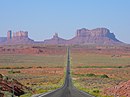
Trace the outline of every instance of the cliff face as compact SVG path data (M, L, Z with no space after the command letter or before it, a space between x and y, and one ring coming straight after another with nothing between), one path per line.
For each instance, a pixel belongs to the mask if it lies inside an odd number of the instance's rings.
M21 31L13 33L12 39L13 38L17 38L28 37L28 32L27 31L23 32L25 31Z
M89 30L84 28L82 29L77 30L76 36L74 38L70 39L68 43L71 44L107 44L105 45L109 44L113 44L122 43L120 41L116 39L114 34L113 33L109 33L111 32L107 29L105 28L99 28L91 30Z
M7 41L4 43L9 44L29 44L35 42L33 40L28 37L28 32L26 31L21 31L13 33L13 36L10 30L9 32L8 30L7 35Z
M50 39L48 39L43 42L44 41L38 42L37 42L33 40L28 37L28 32L26 31L21 31L13 33L12 33L10 29L7 33L7 37L5 38L0 38L0 43L9 44L31 44L36 43L50 45L84 45L91 44L104 45L108 45L123 44L123 42L122 42L117 39L116 38L114 34L109 31L109 29L105 28L98 28L90 30L89 30L85 28L81 28L83 29L78 29L76 32L76 34L72 39L66 40L62 38L59 37L57 33Z
M106 28L99 28L91 30L85 29L87 28L81 28L83 29L78 29L76 33L76 36L73 38L69 40L65 40L61 38L60 38L57 36L53 36L53 38L48 40L45 40L44 43L47 44L60 44L69 45L73 45L77 44L79 45L94 44L109 45L117 44L121 44L123 42L121 42L114 37L116 36L112 33L110 33L110 31Z

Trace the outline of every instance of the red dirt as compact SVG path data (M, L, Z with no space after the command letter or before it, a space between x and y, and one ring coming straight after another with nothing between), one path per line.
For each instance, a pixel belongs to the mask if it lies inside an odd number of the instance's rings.
M21 72L27 74L40 75L54 74L59 75L63 75L64 71L63 73L64 68L32 68L30 69L22 69Z
M128 55L129 57L130 53L130 48L126 47L111 47L103 46L99 47L101 46L93 47L89 46L91 47L73 47L71 50L72 53L79 53L82 54L89 53L93 54L91 53L100 54L113 55L112 57L120 57L122 55Z
M104 94L109 95L111 95L117 97L130 97L130 80L126 82L122 82L118 85L110 88L108 88L104 90Z
M13 46L15 47L0 47L0 54L38 54L51 55L49 54L55 55L66 54L66 47L47 47L33 46L25 47L27 46L23 47L25 46L21 47L17 47Z

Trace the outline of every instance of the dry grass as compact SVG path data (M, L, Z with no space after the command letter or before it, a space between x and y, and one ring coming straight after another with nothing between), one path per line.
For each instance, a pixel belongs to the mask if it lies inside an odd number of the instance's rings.
M125 81L130 80L130 59L129 50L128 52L123 50L117 51L114 50L116 49L111 49L109 54L108 50L102 50L104 51L98 50L93 51L88 49L89 50L83 49L85 48L80 48L80 50L74 51L72 51L71 56L72 72L73 79L75 86L84 91L86 91L98 97L104 97L102 93L103 92L105 88L111 87ZM89 74L100 75L104 75L104 74L108 76L110 78L103 78L96 76L85 76ZM100 91L97 92L99 93L95 93L95 89ZM75 49L74 47L73 50Z
M129 50L126 51L122 48L118 50L113 48L112 46L112 49L91 49L86 47L82 48L83 47L78 47L78 49L75 47L71 47L71 59L72 75L75 86L82 90L86 91L97 96L102 97L102 92L106 87L110 87L118 84L123 81L126 81L130 79L130 54ZM12 78L15 78L23 84L33 89L35 94L45 92L56 89L62 85L64 80L64 73L66 62L66 56L65 54L50 54L50 53L45 55L43 54L14 54L0 54L0 73L4 74ZM103 78L95 76L84 76L87 74L103 75L104 74L108 76L110 78ZM20 73L9 74L8 71L12 70L16 71L20 71ZM55 47L56 50L59 47ZM52 51L48 51L50 52L52 53ZM51 49L53 49L52 46ZM59 52L54 52L57 53ZM30 96L25 96L28 97Z
M45 54L47 55L39 54L4 54L0 54L0 73L5 75L11 78L13 78L17 80L24 85L31 88L32 90L31 92L27 91L28 94L22 97L30 97L30 95L35 94L46 92L53 90L62 86L64 79L64 74L66 63L66 55L64 54L55 54L57 55L51 54ZM19 73L9 73L9 72L13 70L15 72L15 71L19 71Z
M8 54L2 54L4 55L0 55L0 68L5 67L11 67L9 68L14 67L39 67L37 66L46 67L65 67L65 55L29 55L15 54L16 55Z

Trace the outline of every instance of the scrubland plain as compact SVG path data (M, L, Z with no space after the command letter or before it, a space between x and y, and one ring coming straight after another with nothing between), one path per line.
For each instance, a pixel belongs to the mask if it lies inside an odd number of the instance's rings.
M106 88L111 87L117 85L121 82L124 82L130 80L130 48L128 47L123 47L121 46L117 47L111 46L112 47L104 46L76 46L72 46L70 47L71 51L71 72L74 85L81 90L85 91L97 97L114 97L105 94L104 91ZM29 47L30 48L41 52L30 52L26 54L18 53L17 52L13 53L11 49L11 53L2 52L2 54L0 54L0 73L17 80L24 85L32 89L32 91L26 91L26 95L21 95L21 97L29 97L32 95L50 91L55 89L61 87L64 81L65 74L66 58L66 47L64 46L45 46L37 46L33 47L29 46ZM22 52L27 48L28 48L27 46ZM17 47L17 49L21 49L19 48Z
M110 95L105 95L104 91L106 88L115 86L122 82L126 82L126 81L130 80L130 54L129 50L121 47L119 48L107 48L99 49L99 47L94 49L95 48L89 49L83 48L77 47L79 48L72 48L71 53L72 59L72 73L73 79L75 86L84 91L88 92L93 95L97 97L109 97L109 96ZM114 97L114 95L111 95L110 97Z
M46 53L42 54L31 52L30 52L27 54L20 53L16 53L10 52L12 53L7 52L3 52L3 54L0 54L0 73L4 75L17 80L22 84L32 89L32 91L26 91L26 94L21 96L22 97L29 97L34 94L37 94L50 91L60 87L62 86L64 80L64 76L66 63L66 53L60 54L60 52L53 53L54 50L54 52L58 49L57 47L55 51L54 47L52 52L52 50L48 50ZM8 93L6 93L6 96L11 95ZM52 47L48 47L48 49L52 49ZM7 48L6 46L5 49ZM13 47L12 49L14 49ZM24 53L24 50L23 51Z

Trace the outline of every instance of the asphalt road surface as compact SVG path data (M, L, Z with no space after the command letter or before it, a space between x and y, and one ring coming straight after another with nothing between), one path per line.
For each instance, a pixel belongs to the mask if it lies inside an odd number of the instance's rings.
M51 92L46 93L33 96L31 97L95 97L85 92L79 90L74 87L71 79L70 70L70 52L68 48L67 64L66 69L66 78L63 86L60 88Z

